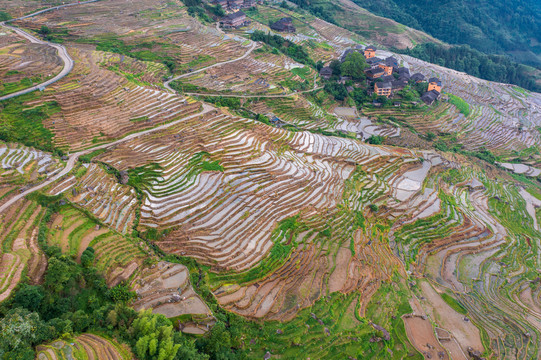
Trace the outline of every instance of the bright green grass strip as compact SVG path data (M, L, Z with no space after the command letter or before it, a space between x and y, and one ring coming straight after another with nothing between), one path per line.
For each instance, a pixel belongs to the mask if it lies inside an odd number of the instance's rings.
M449 103L455 105L458 109L465 117L469 116L470 112L470 107L468 103L461 98L457 96L452 94L448 94L449 98Z
M467 314L467 309L459 302L448 294L446 293L442 293L441 296L444 301L452 308L459 313L465 315Z

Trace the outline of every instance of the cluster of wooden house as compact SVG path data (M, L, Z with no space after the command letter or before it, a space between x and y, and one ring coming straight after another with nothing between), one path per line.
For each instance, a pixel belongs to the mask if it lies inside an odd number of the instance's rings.
M391 97L397 92L405 88L410 82L419 83L425 81L425 76L420 73L411 74L408 68L399 66L398 60L393 56L383 59L376 56L376 47L370 46L364 47L360 46L346 50L340 58L340 62L344 62L349 54L353 52L362 52L369 66L365 71L368 80L373 83L373 92L380 96ZM442 85L438 78L430 78L428 81L428 90L421 96L421 100L429 105L440 98ZM329 79L332 75L332 70L329 66L321 69L320 76L325 79Z

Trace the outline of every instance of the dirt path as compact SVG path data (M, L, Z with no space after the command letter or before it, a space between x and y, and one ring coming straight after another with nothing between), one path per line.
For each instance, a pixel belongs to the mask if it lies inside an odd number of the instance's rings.
M184 94L192 96L197 96L220 97L225 97L248 98L283 98L311 92L323 89L323 85L318 87L317 84L311 89L287 94L269 95L247 95L225 94L201 93L196 93L188 92Z

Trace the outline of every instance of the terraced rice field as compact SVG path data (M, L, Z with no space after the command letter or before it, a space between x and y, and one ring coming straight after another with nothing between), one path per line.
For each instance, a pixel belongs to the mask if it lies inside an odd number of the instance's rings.
M68 76L55 84L38 102L47 101L56 101L62 110L52 116L43 124L54 132L56 146L75 150L91 146L123 135L129 132L150 127L186 116L198 111L200 107L198 103L187 101L167 92L146 86L138 85L117 74L112 71L101 68L97 62L100 58L100 53L81 51L73 54L77 62L74 71ZM37 105L30 101L27 106Z
M99 220L113 229L123 234L126 234L131 231L136 217L135 212L137 204L137 196L135 190L131 187L125 185L119 184L115 176L107 173L104 167L94 163L83 165L74 171L74 175L69 176L52 188L49 192L52 195L58 195L63 194L67 199L89 211Z
M23 199L1 214L0 301L6 300L26 275L32 284L40 283L47 261L36 239L43 218L49 229L45 240L80 262L82 252L90 246L95 250L94 266L104 274L110 287L125 282L137 293L134 309L150 308L170 318L183 332L204 335L215 323L214 305L244 317L252 338L241 339L254 357L277 355L290 358L416 358L467 359L470 347L489 358L538 359L541 333L541 231L541 194L535 157L531 166L505 163L504 167L526 176L512 175L499 168L455 154L370 145L360 141L371 135L400 136L403 129L371 121L376 115L393 116L420 132L453 133L471 150L484 146L499 153L520 155L540 143L541 96L509 86L484 81L403 56L411 71L441 78L445 91L466 101L471 111L466 115L445 100L432 107L389 109L362 109L362 114L314 96L258 100L245 105L250 111L280 118L286 129L238 117L219 109L115 146L82 164L44 190L47 195L62 197L63 204L56 213L41 208L34 198ZM55 133L56 146L75 151L199 112L201 104L164 90L160 83L170 70L157 62L94 50L88 43L110 32L130 45L153 41L147 52L162 51L174 59L177 74L241 56L248 48L239 31L225 34L190 17L177 3L136 0L128 13L123 1L114 0L48 13L24 23L34 29L44 24L66 27L79 44L68 48L76 63L73 73L24 106L33 107L44 101L55 101L61 110L44 123ZM313 72L290 71L293 64L283 56L255 52L241 62L215 67L185 80L214 92L281 92L283 82L311 77ZM1 202L13 194L19 185L37 182L58 172L62 163L49 154L22 146L0 143ZM307 15L295 20L302 32L287 37L297 43L313 43L314 58L327 59L362 40L345 30ZM70 341L60 340L38 348L40 360L62 358L133 358L119 344L96 335L86 333ZM16 43L10 34L0 38L0 65L4 75L25 60L53 64L51 54ZM186 266L163 260L173 261L196 258L200 272L194 279ZM218 303L209 307L196 292L202 283ZM283 12L265 7L260 22ZM324 135L318 130L341 131L349 137ZM340 4L356 11L351 4L343 0ZM256 22L251 28L266 28Z
M466 117L453 107L440 116L436 114L431 115L432 121L425 118L412 119L413 126L423 131L428 130L446 132L456 132L469 149L475 149L481 146L501 151L519 150L540 144L540 135L537 129L541 122L541 94L524 92L511 85L495 83L479 79L469 75L418 60L408 56L399 56L409 65L411 73L420 72L429 77L437 75L444 85L443 91L458 96L468 103L470 107L470 114Z
M83 360L87 359L120 360L128 360L133 359L132 353L128 350L126 346L120 344L113 340L105 338L101 336L89 333L85 333L69 341L59 340L52 342L51 344L38 346L36 359L41 360L53 360L68 359Z
M183 82L188 82L193 85L206 89L208 89L201 92L223 92L254 95L261 94L268 95L279 94L283 94L286 90L282 84L286 82L301 82L308 81L312 84L315 75L315 71L308 67L293 61L289 58L283 55L277 55L266 53L261 54L257 52L240 61L216 67L189 77L183 78ZM303 77L294 73L295 68L302 69Z
M148 175L141 186L145 195L141 212L140 226L160 229L175 228L167 238L157 244L168 252L197 257L205 262L217 262L222 269L247 269L259 261L272 245L270 235L275 223L301 212L308 217L326 208L333 208L340 200L344 182L355 169L353 163L358 162L370 169L387 161L394 162L392 150L371 147L349 140L325 137L304 132L295 134L282 130L268 127L252 121L232 117L219 113L210 117L182 123L163 134L145 137L125 144L99 157L103 161L120 170L133 166L143 176ZM259 231L254 233L254 223Z
M27 276L32 283L39 283L45 271L47 263L47 259L39 247L37 241L38 223L43 214L41 207L33 202L24 200L17 203L6 212L1 215L1 224L0 235L2 242L0 264L0 301L7 299L18 284Z
M35 181L44 177L49 177L60 171L61 167L60 161L48 153L21 145L0 142L0 184L15 184L19 185L28 182Z
M92 247L95 251L95 257L94 266L104 274L109 285L114 286L120 282L129 280L141 266L145 257L152 255L147 247L133 239L121 235L86 216L81 211L69 206L65 206L52 218L49 233L48 244L58 246L66 253L78 259L87 247Z

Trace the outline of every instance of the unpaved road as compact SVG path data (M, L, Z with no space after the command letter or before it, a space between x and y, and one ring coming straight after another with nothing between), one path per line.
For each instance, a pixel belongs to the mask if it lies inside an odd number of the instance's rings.
M9 200L0 207L0 214L10 206L25 196L43 188L51 184L70 172L74 167L79 157L83 155L87 154L96 150L107 148L136 138L142 136L171 127L179 123L205 114L215 110L215 108L207 104L203 103L203 108L200 112L157 127L145 130L141 132L132 134L118 140L74 153L70 155L65 167L57 174L38 185L18 194Z

